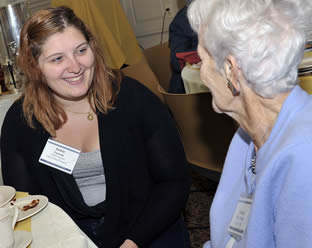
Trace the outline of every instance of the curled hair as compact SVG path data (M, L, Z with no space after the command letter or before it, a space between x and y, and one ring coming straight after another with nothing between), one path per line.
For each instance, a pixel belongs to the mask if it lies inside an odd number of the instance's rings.
M69 26L76 28L82 33L93 52L95 57L95 62L94 77L87 94L87 98L91 105L96 107L96 109L103 113L107 113L112 107L120 86L121 78L121 73L118 71L113 71L106 66L101 49L94 37L82 20L76 16L70 8L66 7L59 7L55 8L48 8L38 11L26 21L21 31L20 38L20 46L17 61L19 68L23 71L25 78L23 98L23 112L29 126L34 128L34 116L45 129L54 137L56 132L67 120L67 115L61 106L57 103L47 84L46 80L39 67L38 61L42 47L50 36L59 32L63 32Z
M195 0L190 6L188 10L188 18L193 29L199 34L204 48L209 52L216 62L217 68L221 71L224 67L225 58L229 55L234 56L247 81L248 85L259 95L266 97L272 97L280 93L290 91L298 82L297 73L299 65L302 59L307 35L307 30L312 24L312 4L310 0Z

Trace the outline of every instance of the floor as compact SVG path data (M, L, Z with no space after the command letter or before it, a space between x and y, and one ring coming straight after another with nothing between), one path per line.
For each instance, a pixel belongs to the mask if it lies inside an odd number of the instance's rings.
M217 182L209 179L198 172L192 170L191 177L192 175L192 181L190 193L185 212L184 219L188 229L190 235L191 243L191 248L202 248L202 246L206 241L210 239L209 214L211 203L217 187Z

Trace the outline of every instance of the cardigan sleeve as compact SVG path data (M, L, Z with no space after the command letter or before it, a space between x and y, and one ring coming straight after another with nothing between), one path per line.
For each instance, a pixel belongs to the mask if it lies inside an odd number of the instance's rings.
M26 165L25 158L22 154L20 147L21 139L20 133L23 132L23 123L21 105L19 100L18 102L14 103L8 111L4 120L1 132L1 165L3 180L4 184L12 186L19 191L30 191L33 184L31 174Z
M185 156L183 147L175 124L167 109L154 94L143 86L139 85L135 91L140 111L140 117L142 124L143 134L145 138L145 143L150 163L148 164L150 173L154 181L154 185L148 201L140 215L128 238L134 241L140 248L153 239L162 232L164 231L180 217L187 200L190 184L188 167Z

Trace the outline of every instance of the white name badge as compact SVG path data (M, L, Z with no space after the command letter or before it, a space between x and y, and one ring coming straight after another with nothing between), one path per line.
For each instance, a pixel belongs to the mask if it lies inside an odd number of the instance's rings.
M39 162L54 168L60 170L69 174L71 174L78 159L80 152L80 151L76 149L58 142L51 139L48 139L48 140L40 157Z
M241 196L238 203L231 221L228 227L228 230L232 237L233 237L237 240L240 240L243 236L247 226L249 214L252 203L252 198L248 197Z

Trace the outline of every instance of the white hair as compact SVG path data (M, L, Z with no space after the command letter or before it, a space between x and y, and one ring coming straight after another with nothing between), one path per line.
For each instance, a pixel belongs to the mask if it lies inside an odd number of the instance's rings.
M224 68L224 61L228 55L234 56L247 81L248 85L259 95L266 97L272 97L277 94L291 90L298 82L297 74L298 68L303 56L307 33L312 26L312 0L194 0L188 8L188 17L192 27L201 37L202 44L215 60L217 67L220 71Z

